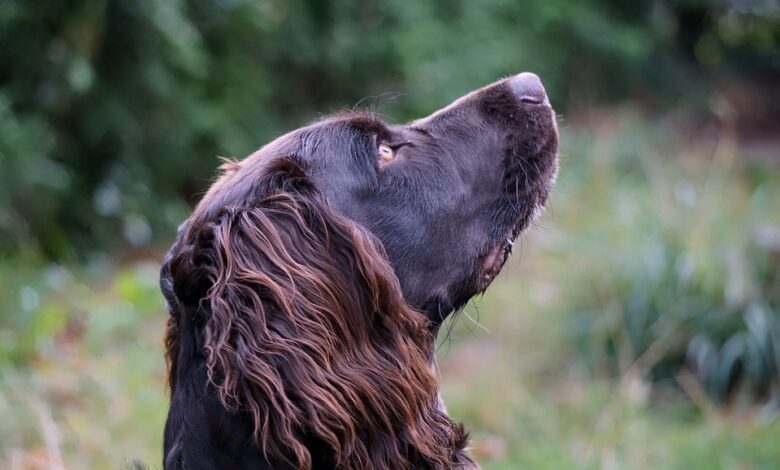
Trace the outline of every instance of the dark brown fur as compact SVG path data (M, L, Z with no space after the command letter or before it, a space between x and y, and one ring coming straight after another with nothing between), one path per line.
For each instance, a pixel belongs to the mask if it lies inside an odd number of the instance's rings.
M161 268L161 285L170 314L165 341L172 401L165 430L165 468L340 469L427 469L478 468L466 452L467 434L447 416L439 397L433 354L435 332L445 317L488 286L510 254L512 241L544 205L557 169L557 132L552 111L538 83L521 74L476 91L428 117L407 125L387 126L376 115L357 113L337 115L281 137L241 162L225 160L221 177L213 184L181 229ZM395 161L378 163L378 148L395 148Z
M210 314L204 319L203 342L207 357L208 377L226 410L250 415L253 423L253 437L265 453L298 468L312 468L308 438L327 445L336 468L451 468L455 463L470 461L461 453L466 440L462 427L454 425L438 406L438 385L431 368L433 337L426 318L406 305L397 280L380 245L372 235L333 211L311 187L294 192L277 191L255 201L223 208L215 219L200 223L184 237L193 243L170 262L174 280L184 271L197 271L202 286L211 286L199 301ZM172 390L175 384L178 349L176 321L171 318L165 340ZM285 178L296 172L304 183L299 167L285 160ZM233 163L222 178L230 179L237 168Z

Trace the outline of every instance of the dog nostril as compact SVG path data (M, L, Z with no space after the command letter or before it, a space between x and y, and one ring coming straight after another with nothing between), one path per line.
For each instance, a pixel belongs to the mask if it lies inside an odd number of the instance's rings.
M523 72L509 79L509 85L513 92L521 102L525 103L540 104L547 102L547 95L539 77L535 74L528 72Z

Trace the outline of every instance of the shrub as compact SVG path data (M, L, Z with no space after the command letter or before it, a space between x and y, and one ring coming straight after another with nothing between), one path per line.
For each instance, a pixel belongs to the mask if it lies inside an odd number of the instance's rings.
M586 137L597 145L585 144L577 137L566 146L575 153L568 157L562 173L573 172L572 179L562 178L563 193L567 196L555 218L562 224L564 245L557 249L571 253L561 281L566 287L564 310L570 310L571 332L588 369L596 375L616 375L637 367L652 382L677 386L681 373L694 373L702 388L715 402L722 403L743 393L752 401L780 398L780 176L777 172L749 164L749 155L725 138L712 152L689 143L674 143L668 131L653 129L626 115L610 136Z

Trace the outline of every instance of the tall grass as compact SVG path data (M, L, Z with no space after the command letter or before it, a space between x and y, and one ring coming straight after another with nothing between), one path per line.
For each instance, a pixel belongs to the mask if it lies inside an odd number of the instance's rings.
M615 127L595 136L573 132L567 164L575 177L564 179L557 212L551 220L558 232L550 248L563 264L559 279L566 284L559 307L567 313L570 337L578 346L579 360L593 375L612 376L636 370L653 383L683 388L691 396L700 392L720 406L743 394L749 403L780 400L780 233L780 180L777 170L756 167L725 131L719 141L682 143L661 140L670 133L653 129L627 114Z
M98 264L86 268L40 267L36 270L3 264L2 276L3 294L3 307L0 329L4 339L0 353L0 450L0 468L18 469L57 468L60 461L69 469L118 468L122 462L134 457L156 464L160 462L162 435L166 404L161 340L165 315L157 285L158 266L149 262L120 267Z

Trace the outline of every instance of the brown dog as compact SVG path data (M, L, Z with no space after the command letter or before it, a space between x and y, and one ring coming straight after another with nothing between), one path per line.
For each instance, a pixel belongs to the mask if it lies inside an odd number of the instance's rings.
M386 125L374 114L354 113L333 116L278 138L244 160L223 165L224 172L182 226L162 268L161 285L171 315L166 341L170 367L171 405L165 432L165 469L224 468L426 468L476 467L465 452L466 433L451 421L438 402L438 385L432 369L434 335L444 318L487 287L505 263L515 238L542 209L557 171L557 130L553 113L538 77L525 72L479 89L427 117L404 125Z

